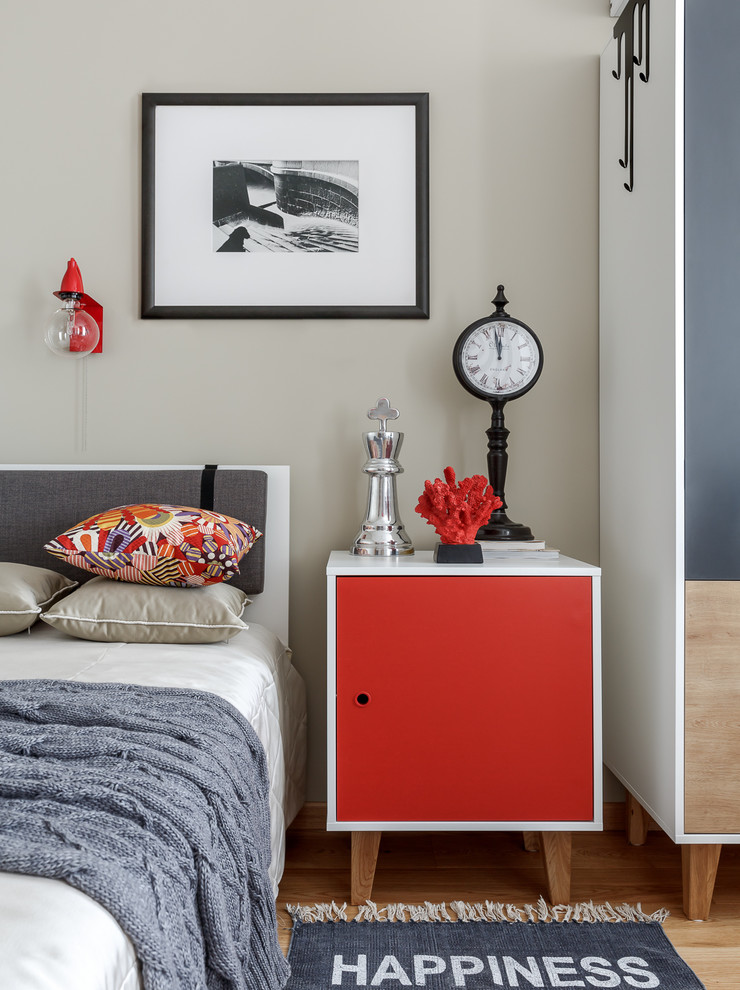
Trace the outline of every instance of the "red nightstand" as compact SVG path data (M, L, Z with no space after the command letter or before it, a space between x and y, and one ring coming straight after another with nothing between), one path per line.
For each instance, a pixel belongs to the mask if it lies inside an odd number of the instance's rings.
M335 550L328 563L328 830L352 831L352 903L360 903L370 896L380 835L383 830L519 830L539 833L551 902L568 902L570 893L570 831L602 829L600 690L600 570L564 556L554 560L503 560L495 564L435 565L430 551L407 557L359 557Z

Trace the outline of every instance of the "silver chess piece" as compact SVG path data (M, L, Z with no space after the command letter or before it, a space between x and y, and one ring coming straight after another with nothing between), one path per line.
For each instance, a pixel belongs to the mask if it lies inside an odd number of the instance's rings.
M388 431L387 422L398 418L399 411L391 407L388 398L379 398L375 407L368 410L367 418L379 421L380 429L363 434L363 441L368 459L362 469L369 477L369 487L366 517L349 553L355 555L389 556L414 554L414 548L404 529L397 510L396 475L404 472L397 458L404 437L403 433Z

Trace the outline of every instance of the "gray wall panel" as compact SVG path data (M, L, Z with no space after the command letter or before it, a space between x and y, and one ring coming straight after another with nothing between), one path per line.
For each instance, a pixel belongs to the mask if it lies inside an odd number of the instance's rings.
M690 580L740 580L740 56L740 4L726 0L686 0L685 188L686 442L686 577Z

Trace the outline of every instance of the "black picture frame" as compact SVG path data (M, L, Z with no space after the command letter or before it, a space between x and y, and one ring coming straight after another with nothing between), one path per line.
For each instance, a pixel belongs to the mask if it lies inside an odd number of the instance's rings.
M141 316L148 319L353 318L429 318L429 98L427 93L311 94L201 94L143 93L142 108ZM300 250L286 259L279 254L219 255L214 241L220 234L213 214L215 179L211 177L219 165L266 159L303 159L338 156L335 147L349 148L359 171L358 245L352 255ZM310 154L297 155L304 146Z

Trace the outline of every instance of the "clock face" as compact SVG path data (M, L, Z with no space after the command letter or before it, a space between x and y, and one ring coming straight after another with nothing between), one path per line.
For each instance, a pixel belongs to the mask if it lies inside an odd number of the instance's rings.
M462 385L475 395L484 399L502 398L509 399L517 397L532 387L538 378L542 367L542 350L537 338L529 328L510 317L502 318L488 317L469 326L459 337L453 353L453 366Z

